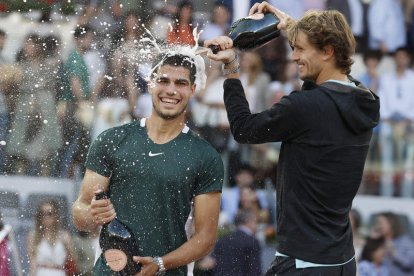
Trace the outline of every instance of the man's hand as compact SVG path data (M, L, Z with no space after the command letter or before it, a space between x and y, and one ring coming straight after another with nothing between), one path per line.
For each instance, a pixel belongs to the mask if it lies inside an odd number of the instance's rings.
M152 257L144 257L134 256L133 259L134 262L139 263L142 265L141 271L134 276L154 276L158 270L158 265L154 262Z
M220 50L217 54L213 54L210 50L207 54L207 57L213 60L220 61L226 64L227 63L231 62L236 57L236 53L233 49L233 42L229 37L225 36L220 36L210 40L206 40L204 43L204 46L207 47L211 45L215 45L219 46Z
M111 203L110 199L105 198L105 199L96 200L94 196L91 201L90 210L91 214L94 219L94 222L98 225L102 225L111 221L116 217L116 213L112 203ZM99 192L99 190L98 189L95 193L95 194Z
M287 27L293 20L289 15L271 5L265 1L261 2L263 3L255 3L252 7L249 12L249 15L253 15L255 13L272 13L279 18L280 22L276 27L280 30L286 30Z

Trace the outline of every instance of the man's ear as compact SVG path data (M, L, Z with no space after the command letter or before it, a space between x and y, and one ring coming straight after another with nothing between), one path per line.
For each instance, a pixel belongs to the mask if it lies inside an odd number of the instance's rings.
M328 59L332 58L332 57L334 54L334 49L332 45L326 45L323 50L324 56L324 60L328 60Z
M195 83L191 85L191 89L192 91L191 96L194 96L196 89L196 84Z

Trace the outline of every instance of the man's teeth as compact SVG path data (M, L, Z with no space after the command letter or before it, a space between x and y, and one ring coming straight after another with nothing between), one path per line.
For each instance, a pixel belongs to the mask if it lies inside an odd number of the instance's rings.
M166 98L162 98L161 101L164 103L177 104L178 102L178 100Z

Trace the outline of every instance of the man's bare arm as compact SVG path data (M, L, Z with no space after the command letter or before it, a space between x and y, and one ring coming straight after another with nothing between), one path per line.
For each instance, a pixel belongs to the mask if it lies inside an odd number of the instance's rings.
M108 190L109 182L109 178L106 177L87 169L84 177L79 195L72 207L73 222L78 229L82 231L93 231L99 226L114 219L116 215L112 204L109 199L97 200L99 201L94 200L95 193L99 190L106 191Z

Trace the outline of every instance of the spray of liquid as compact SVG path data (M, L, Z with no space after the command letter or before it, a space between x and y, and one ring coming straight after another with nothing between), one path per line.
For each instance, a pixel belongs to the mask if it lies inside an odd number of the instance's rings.
M196 90L200 90L205 87L206 81L205 63L203 58L198 52L199 45L198 43L200 35L203 31L198 31L196 26L193 30L193 36L196 43L194 46L180 45L170 45L159 43L150 31L145 26L146 36L140 39L137 44L135 51L131 51L133 56L126 56L127 59L140 65L145 64L153 64L154 59L158 57L161 54L165 57L176 55L182 55L188 57L188 61L194 64L196 68L196 74L195 78ZM152 67L148 72L146 76L146 80L150 80L153 75L162 63L162 60L161 62Z

